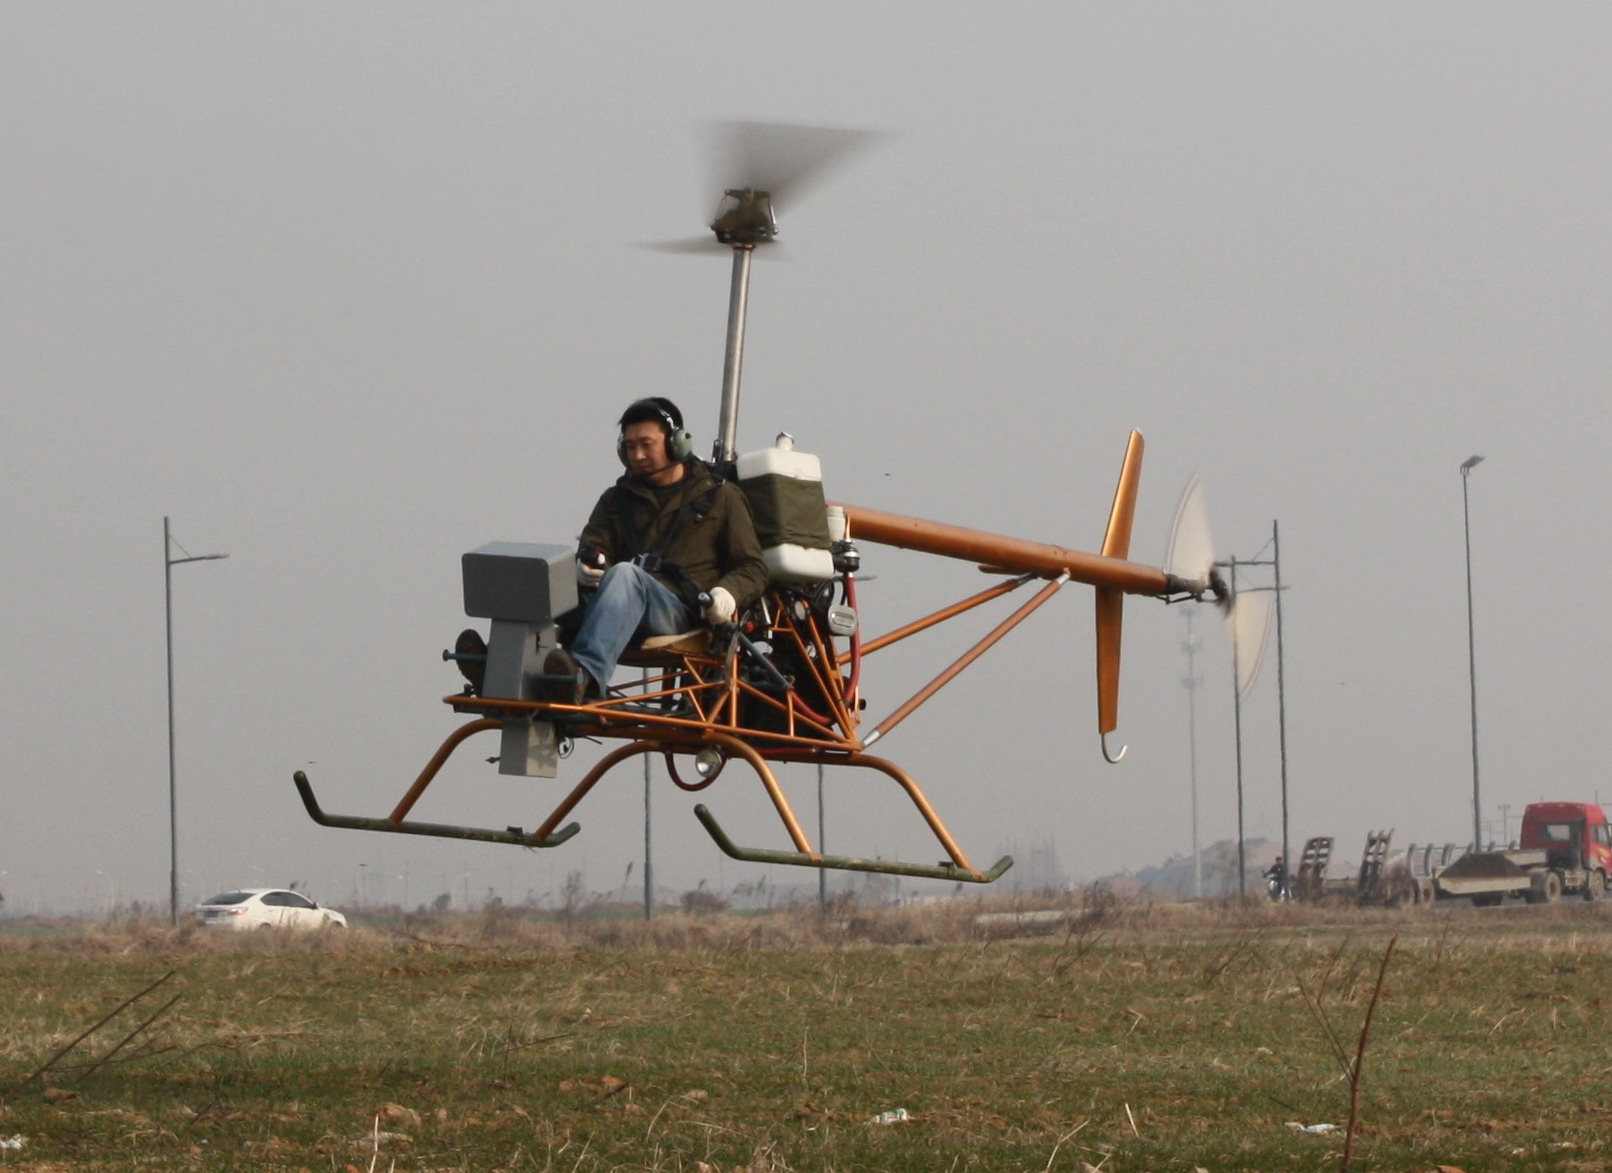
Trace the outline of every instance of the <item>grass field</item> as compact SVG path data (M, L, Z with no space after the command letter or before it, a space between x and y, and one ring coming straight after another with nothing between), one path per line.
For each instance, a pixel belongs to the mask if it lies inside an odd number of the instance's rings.
M1612 1170L1612 1049L1600 990L1612 948L1612 905L1384 912L1097 904L1086 917L1039 937L988 935L972 920L978 906L710 917L563 925L490 915L290 938L270 932L242 938L139 924L29 935L0 921L0 1170L679 1170L683 1171L1264 1170L1340 1169L1349 1143L1353 1170ZM1393 941L1358 1075L1358 1123L1349 1139L1351 1065ZM1288 1125L1338 1125L1318 1135ZM873 1122L900 1108L905 1121Z

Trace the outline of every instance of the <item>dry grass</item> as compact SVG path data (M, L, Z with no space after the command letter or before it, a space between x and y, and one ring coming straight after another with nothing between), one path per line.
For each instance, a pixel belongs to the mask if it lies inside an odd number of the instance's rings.
M976 923L977 904L606 921L538 922L504 913L356 928L346 934L232 936L142 924L25 934L0 921L0 1140L21 1137L21 1149L0 1150L0 1169L717 1170L1190 1170L1339 1168L1345 1137L1294 1132L1287 1124L1345 1124L1358 1092L1355 1169L1612 1170L1599 981L1612 951L1607 907L1410 911L1125 904L1097 898L1020 940ZM1397 938L1357 1088L1338 1068L1339 1040L1353 1052L1391 938ZM87 1037L39 1079L23 1081L73 1038L170 970L176 1004L143 998ZM872 1125L874 1114L899 1107L907 1122ZM151 1021L109 1059L104 1054L150 1014Z

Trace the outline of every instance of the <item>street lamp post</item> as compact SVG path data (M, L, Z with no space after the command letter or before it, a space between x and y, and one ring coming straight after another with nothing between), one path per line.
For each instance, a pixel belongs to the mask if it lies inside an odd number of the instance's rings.
M178 926L179 888L179 870L177 850L177 801L176 782L173 665L172 568L176 565L197 561L225 559L229 554L215 554L174 558L169 517L164 517L167 684L167 719L169 771L170 859L170 924Z
M1473 850L1482 849L1479 756L1475 664L1475 646L1469 501L1468 484L1471 470L1485 458L1474 454L1460 465L1462 481L1465 546L1469 650L1469 683L1470 689L1473 810Z

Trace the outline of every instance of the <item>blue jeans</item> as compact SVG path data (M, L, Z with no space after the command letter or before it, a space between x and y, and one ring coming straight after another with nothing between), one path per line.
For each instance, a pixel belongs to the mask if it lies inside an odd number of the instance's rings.
M608 569L588 605L581 628L568 649L602 691L608 686L619 656L637 635L678 634L694 625L687 607L677 594L634 563L617 563Z

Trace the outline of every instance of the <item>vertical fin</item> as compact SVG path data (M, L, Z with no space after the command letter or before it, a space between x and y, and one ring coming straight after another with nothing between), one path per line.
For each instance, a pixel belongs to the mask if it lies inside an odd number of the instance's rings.
M1097 587L1095 591L1096 617L1096 653L1098 696L1098 729L1104 737L1117 727L1117 718L1121 647L1123 592L1113 587ZM1133 430L1130 435L1101 552L1106 557L1128 559L1144 446L1142 434ZM1104 756L1115 762L1124 752L1123 747L1117 755L1109 756L1105 739Z
M1101 552L1106 557L1128 559L1142 460L1145 443L1140 431L1133 430L1130 435Z

